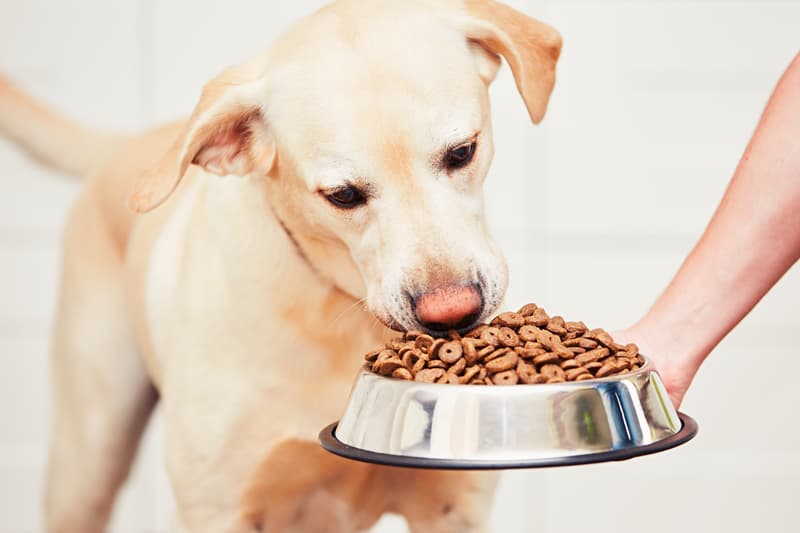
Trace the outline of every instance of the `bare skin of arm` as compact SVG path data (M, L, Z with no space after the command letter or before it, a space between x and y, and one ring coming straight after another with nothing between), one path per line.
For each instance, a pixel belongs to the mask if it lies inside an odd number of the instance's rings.
M652 359L665 382L674 404L679 406L695 374L707 356L800 257L800 53L786 70L775 89L720 204L702 236L664 292L640 322L614 335L621 340L639 343L642 352Z

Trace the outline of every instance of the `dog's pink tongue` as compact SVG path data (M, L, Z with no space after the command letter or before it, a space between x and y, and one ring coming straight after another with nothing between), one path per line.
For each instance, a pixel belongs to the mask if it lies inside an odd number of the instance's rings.
M481 296L477 289L472 286L454 286L438 289L424 294L416 299L416 314L422 324L435 329L464 327L470 324L462 324L465 319L478 312L481 306Z

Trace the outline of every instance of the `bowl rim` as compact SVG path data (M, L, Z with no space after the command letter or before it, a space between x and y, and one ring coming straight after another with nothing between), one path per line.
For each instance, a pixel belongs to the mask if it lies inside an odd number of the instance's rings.
M607 451L525 460L480 460L431 458L390 454L370 451L345 444L337 438L335 432L339 422L335 422L322 429L318 436L320 444L325 450L338 456L353 460L387 466L429 469L452 470L500 470L572 466L625 460L640 456L661 452L681 445L694 438L698 431L698 423L690 416L678 411L678 416L681 421L681 429L672 435L648 444L621 448Z

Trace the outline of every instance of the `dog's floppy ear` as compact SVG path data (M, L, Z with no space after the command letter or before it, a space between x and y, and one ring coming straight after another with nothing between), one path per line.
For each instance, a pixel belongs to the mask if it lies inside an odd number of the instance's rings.
M555 69L561 48L561 36L555 29L495 0L463 0L463 12L466 16L461 18L461 26L469 41L481 47L479 53L489 53L488 57L479 58L479 72L487 84L493 80L499 65L499 56L503 57L510 66L518 89L524 101L532 121L537 124L543 119L555 81Z
M244 176L257 173L263 176L269 172L275 160L275 144L267 130L266 122L258 101L258 91L253 84L237 83L228 72L223 74L205 86L199 102L183 130L171 147L157 164L141 176L128 203L132 210L140 213L150 211L164 202L177 187L190 165L195 164L214 174Z

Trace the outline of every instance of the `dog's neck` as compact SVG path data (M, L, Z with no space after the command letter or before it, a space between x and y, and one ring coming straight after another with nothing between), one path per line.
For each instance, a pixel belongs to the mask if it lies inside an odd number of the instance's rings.
M350 297L354 303L365 299L366 291L361 275L347 248L342 242L315 233L309 229L309 225L302 217L301 210L276 202L271 202L267 193L266 200L277 223L294 247L297 257L303 261L319 278L330 284Z
M360 275L345 247L340 244L324 241L299 229L303 226L286 209L270 201L263 183L256 179L221 179L209 176L206 200L207 217L224 258L226 276L231 278L230 286L248 287L247 291L262 294L263 302L283 302L282 307L274 312L293 315L292 323L297 324L301 317L309 329L328 338L353 329L369 332L369 338L380 340L390 334L361 303L359 294L340 286L334 278L350 280L355 276L360 284ZM359 291L358 283L350 282Z
M281 213L272 206L272 213L277 223L294 246L296 253L317 276L356 301L360 301L364 299L358 278L358 273L349 256L346 249L336 243L325 242L296 229L298 227L285 212ZM343 287L330 273L334 273L347 281Z
M289 239L295 247L295 249L299 256L307 263L309 267L317 273L317 275L322 276L318 269L311 262L302 246L289 228L284 220L277 214L273 207L272 213L279 225L284 231Z

